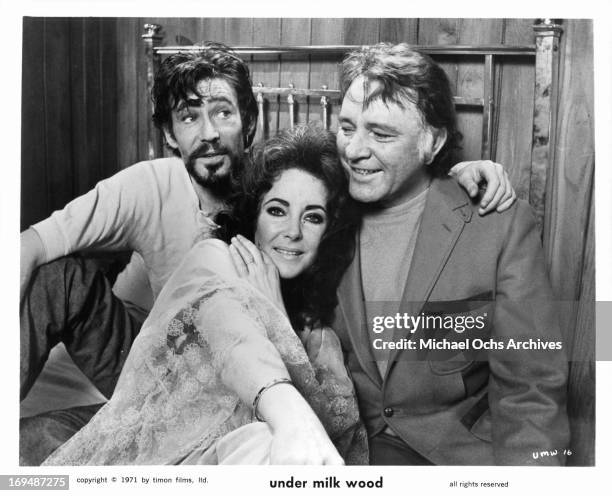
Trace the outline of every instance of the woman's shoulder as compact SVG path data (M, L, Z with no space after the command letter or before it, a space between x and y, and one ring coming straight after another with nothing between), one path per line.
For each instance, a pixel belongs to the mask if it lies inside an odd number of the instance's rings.
M201 267L208 269L224 277L231 278L238 277L235 267L232 260L228 245L221 240L214 238L209 238L198 242L194 245L186 257L193 263L197 263Z

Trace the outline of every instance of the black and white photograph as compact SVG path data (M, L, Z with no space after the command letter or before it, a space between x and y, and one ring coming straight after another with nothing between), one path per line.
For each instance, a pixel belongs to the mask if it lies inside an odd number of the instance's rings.
M234 484L254 492L364 488L393 492L411 487L398 470L420 479L413 487L439 493L466 488L518 492L579 488L608 460L597 407L606 403L600 386L610 381L598 362L612 358L596 346L596 303L608 301L596 262L607 245L606 209L596 205L595 151L610 132L604 119L595 119L602 71L599 19L551 13L551 17L498 15L410 15L405 8L376 17L358 10L338 16L316 10L292 15L235 11L229 5L203 17L195 8L179 16L115 11L25 12L17 14L20 75L13 98L21 121L13 131L17 178L11 225L12 286L7 301L11 378L3 429L11 441L3 457L1 488L143 490L221 490ZM258 474L252 486L231 473ZM610 77L610 60L603 58L603 73Z

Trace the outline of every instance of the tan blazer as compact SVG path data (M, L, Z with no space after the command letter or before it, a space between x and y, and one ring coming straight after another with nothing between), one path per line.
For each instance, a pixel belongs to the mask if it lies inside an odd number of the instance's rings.
M361 412L371 437L388 426L410 446L435 464L488 465L562 464L569 437L565 395L568 364L563 351L493 352L456 351L394 350L383 378L378 372L372 348L372 334L367 330L360 267L360 254L358 250L341 283L334 327L340 337L348 367L356 386ZM436 337L457 340L475 337L503 342L511 337L521 340L561 341L538 233L530 207L520 200L508 211L483 217L478 215L477 208L452 179L433 180L429 192L399 312L414 315L445 310L446 314L488 314L486 329L459 333L452 329L423 330L413 334L405 330L396 330L392 340ZM539 456L541 451L549 451L548 456Z

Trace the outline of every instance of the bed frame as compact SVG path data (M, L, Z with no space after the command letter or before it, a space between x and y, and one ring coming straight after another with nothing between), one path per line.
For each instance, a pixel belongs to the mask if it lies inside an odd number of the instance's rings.
M414 49L435 57L440 56L457 61L467 57L481 59L483 66L483 96L476 98L454 97L456 106L478 109L482 112L482 143L480 153L482 159L495 159L497 132L496 110L498 106L496 62L505 57L519 57L533 62L535 84L529 191L529 202L535 210L537 221L541 229L546 222L547 177L553 160L559 61L559 46L562 29L560 23L552 19L539 19L534 25L535 44L518 46L502 45L481 46L477 45L443 45L413 46ZM271 87L259 82L253 88L259 107L259 118L256 139L265 139L267 135L265 112L270 101L285 101L288 107L289 125L294 126L296 103L308 99L312 103L316 98L320 103L320 120L325 128L329 127L332 103L340 103L340 90L323 85L319 88L299 88L291 84L287 87ZM307 61L311 57L324 60L336 60L344 54L361 46L351 45L331 46L287 46L283 47L261 46L243 46L233 47L236 53L248 62L288 55ZM151 92L155 73L163 56L180 52L196 52L202 49L197 45L163 46L162 27L155 24L145 24L143 38L147 71L147 95ZM163 155L162 136L148 118L147 142L149 159Z

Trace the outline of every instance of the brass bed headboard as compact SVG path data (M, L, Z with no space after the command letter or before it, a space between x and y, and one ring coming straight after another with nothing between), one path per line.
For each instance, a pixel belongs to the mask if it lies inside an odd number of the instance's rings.
M481 96L475 98L455 96L454 100L457 108L466 107L481 110L482 116L480 158L495 160L498 123L496 113L499 102L495 84L498 80L497 63L501 58L512 57L532 61L534 70L534 98L529 191L529 201L536 213L537 221L541 228L546 221L546 180L553 158L558 74L559 44L562 28L559 23L551 19L537 20L534 26L535 44L518 46L504 45L413 45L414 49L433 56L460 60L467 57L481 59L483 66L483 90ZM290 84L286 87L268 86L263 82L254 82L253 88L259 107L259 118L256 140L264 139L270 134L266 126L266 104L274 100L286 103L288 110L288 126L296 124L296 106L305 101L319 103L320 107L318 118L325 128L330 128L332 106L340 101L340 91L327 85L316 88L302 88ZM307 61L312 57L319 59L337 60L350 51L361 47L354 45L336 45L332 46L237 46L232 49L248 62L285 55L300 58ZM145 24L143 37L147 69L147 92L151 92L155 72L164 55L188 51L198 51L202 48L197 45L162 46L161 26L154 24ZM148 158L160 157L163 153L162 137L149 120L147 134Z

